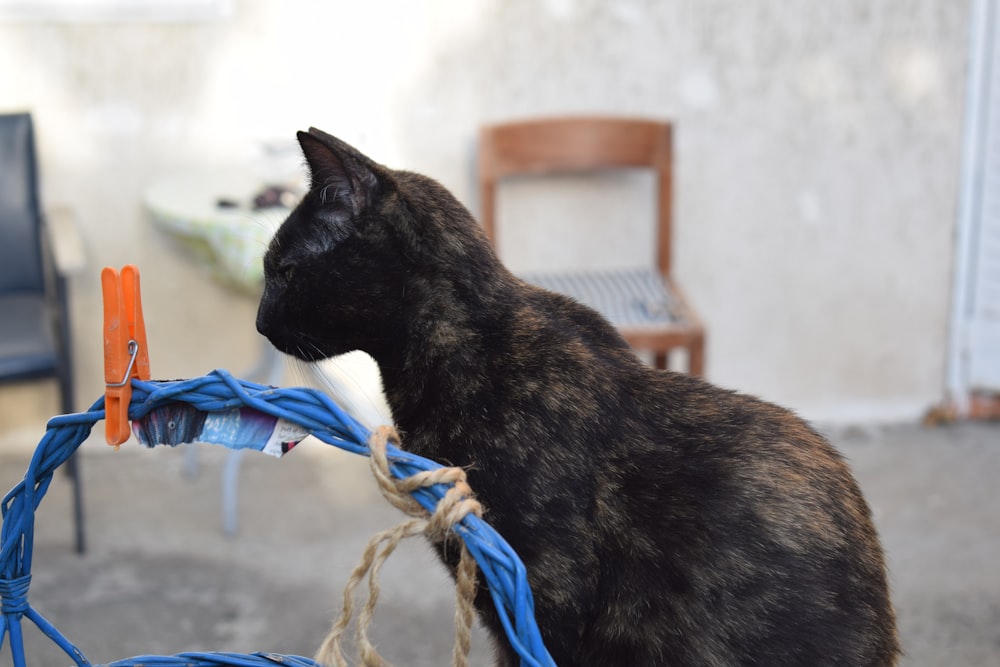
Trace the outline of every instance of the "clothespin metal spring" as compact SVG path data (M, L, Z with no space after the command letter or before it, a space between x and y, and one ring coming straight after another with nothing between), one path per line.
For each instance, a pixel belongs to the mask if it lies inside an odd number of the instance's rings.
M128 352L130 356L129 362L123 378L121 382L113 383L105 383L106 387L114 388L123 387L131 383L132 373L138 356L139 344L133 339L128 340Z

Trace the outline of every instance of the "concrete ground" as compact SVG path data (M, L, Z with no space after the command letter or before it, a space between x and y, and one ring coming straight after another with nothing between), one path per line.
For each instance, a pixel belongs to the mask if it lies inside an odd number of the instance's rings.
M228 538L221 533L219 478L226 451L205 447L199 452L200 474L185 477L182 450L143 450L132 441L116 453L103 444L100 425L81 451L86 496L88 552L83 557L72 554L68 483L59 475L38 512L31 602L96 664L147 653L168 654L190 650L270 651L311 656L326 632L348 576L369 536L402 518L380 498L363 460L309 440L279 461L258 455L244 457L240 482L240 534ZM1000 424L960 424L929 429L914 425L830 431L831 438L849 459L873 508L888 555L894 598L906 655L903 666L1000 666L1000 509L996 481L1000 476ZM375 618L374 639L386 658L398 666L438 666L450 663L453 603L450 580L419 538L404 546L389 560L382 577L383 595ZM9 488L21 478L31 449L42 433L45 405L19 410L15 428L0 419L0 487ZM29 632L28 665L64 665L70 662L37 633ZM474 637L472 665L490 665L488 640L480 632ZM9 645L0 650L0 665L10 664ZM16 395L17 388L5 388L0 403Z

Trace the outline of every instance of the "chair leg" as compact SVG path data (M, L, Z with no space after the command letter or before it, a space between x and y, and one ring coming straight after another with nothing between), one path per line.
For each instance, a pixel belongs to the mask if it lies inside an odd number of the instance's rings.
M74 530L74 546L76 554L83 554L86 550L86 545L81 472L78 452L74 452L67 461L67 472L71 482Z
M239 524L238 506L239 490L239 471L243 450L232 450L227 455L222 474L222 498L223 532L229 536L237 536ZM262 350L260 361L242 376L275 387L280 383L284 368L284 357L265 338L261 336Z
M239 470L244 450L231 450L227 455L222 474L222 484L223 494L222 498L223 532L228 536L236 536L238 531L239 516L238 512L239 480Z
M704 377L704 354L705 340L704 335L700 335L688 346L688 354L689 374L696 377Z
M658 369L665 370L668 368L669 362L669 352L658 352L654 354L654 367Z
M74 452L68 460L66 470L71 482L72 506L74 530L74 549L77 554L84 554L86 549L84 506L82 487L82 477L79 452ZM74 411L74 405L73 376L71 370L71 359L67 351L63 367L60 371L59 376L61 408L65 415ZM68 341L68 335L64 326L63 334L64 340Z

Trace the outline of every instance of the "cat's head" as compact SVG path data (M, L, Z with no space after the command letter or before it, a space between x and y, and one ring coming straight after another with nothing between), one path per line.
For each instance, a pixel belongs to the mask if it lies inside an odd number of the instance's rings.
M277 349L309 362L360 349L375 355L380 344L389 345L414 321L414 308L427 304L430 294L456 290L456 284L474 280L470 273L497 260L475 220L453 196L432 179L382 166L340 140L317 129L297 133L312 178L309 192L278 230L264 257L265 285L257 316L257 328Z

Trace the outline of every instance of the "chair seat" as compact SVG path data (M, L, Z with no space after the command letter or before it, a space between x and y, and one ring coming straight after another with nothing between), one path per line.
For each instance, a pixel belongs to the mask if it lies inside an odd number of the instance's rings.
M551 291L567 295L603 314L618 329L651 328L680 324L684 322L679 299L669 291L669 287L657 271L646 269L556 273L532 273L519 276L525 281Z
M0 376L9 379L23 378L54 373L58 365L58 359L56 343L51 332L53 328L48 320L50 315L44 296L40 294L0 294L0 310L4 315L0 322Z

